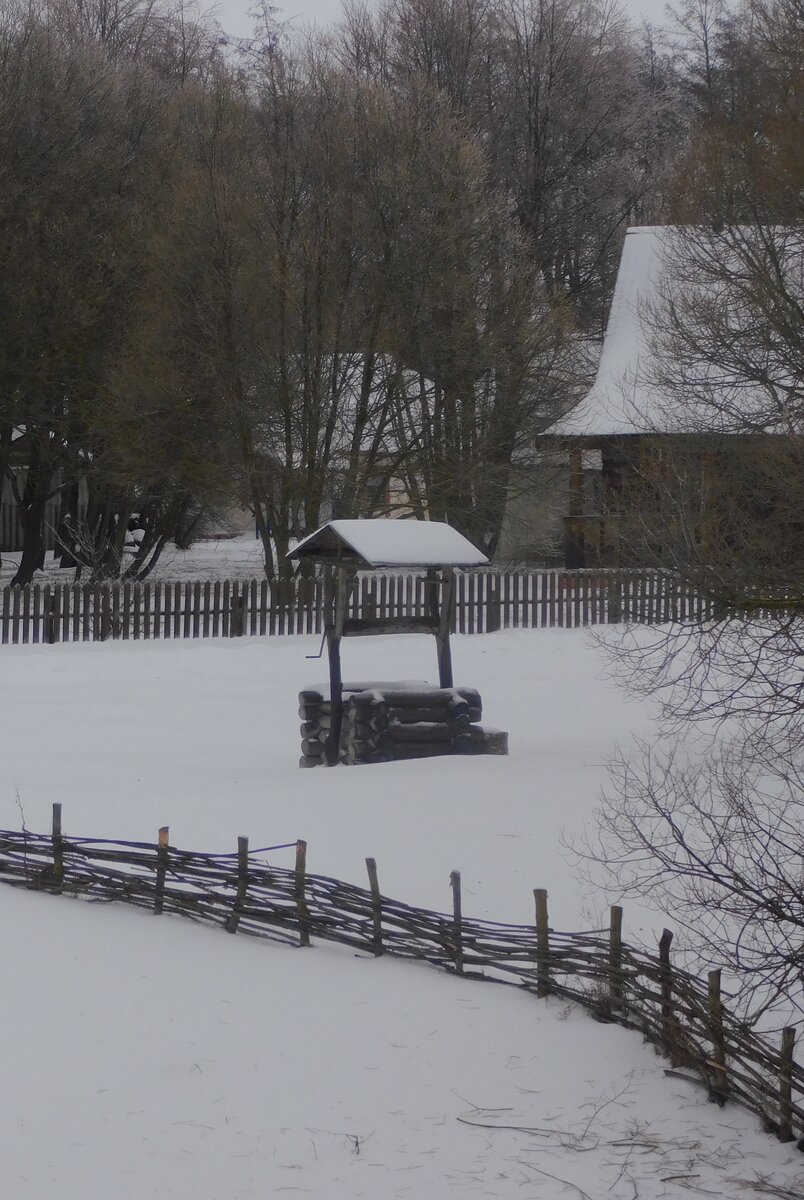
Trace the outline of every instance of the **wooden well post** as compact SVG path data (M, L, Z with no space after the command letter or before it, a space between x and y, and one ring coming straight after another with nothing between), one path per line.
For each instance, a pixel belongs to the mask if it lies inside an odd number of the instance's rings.
M324 583L325 615L325 636L328 654L331 710L331 724L325 743L325 759L328 766L336 765L339 758L340 742L343 719L343 693L340 646L344 631L348 601L348 579L345 567L337 565L325 572Z

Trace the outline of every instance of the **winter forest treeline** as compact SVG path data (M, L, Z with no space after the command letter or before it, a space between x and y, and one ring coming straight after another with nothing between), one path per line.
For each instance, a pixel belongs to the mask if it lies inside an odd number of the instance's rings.
M184 542L232 503L250 509L265 545L267 574L280 570L289 541L315 528L334 505L338 515L385 515L394 504L452 522L493 552L512 469L552 417L584 387L602 331L626 225L686 221L784 220L785 191L772 185L792 147L784 109L801 63L799 0L753 0L739 8L691 0L660 31L632 28L614 6L581 0L383 0L373 5L348 2L339 25L316 35L289 35L266 8L249 40L233 41L193 9L152 0L4 0L0 9L0 475L23 514L24 548L16 582L25 584L42 564L46 506L60 500L57 541L62 561L87 577L148 574L167 539ZM140 530L134 557L122 553L134 517Z

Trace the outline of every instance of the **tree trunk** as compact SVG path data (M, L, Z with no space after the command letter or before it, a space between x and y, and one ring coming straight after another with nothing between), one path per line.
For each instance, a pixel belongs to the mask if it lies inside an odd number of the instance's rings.
M20 514L23 533L23 551L19 567L11 582L12 586L26 586L31 580L35 572L44 566L45 552L43 527L52 474L51 466L43 461L39 448L34 444L28 469Z
M264 571L267 579L272 580L275 576L273 549L273 539L270 524L262 504L255 495L252 500L252 512L254 516L258 534L262 542L264 557Z

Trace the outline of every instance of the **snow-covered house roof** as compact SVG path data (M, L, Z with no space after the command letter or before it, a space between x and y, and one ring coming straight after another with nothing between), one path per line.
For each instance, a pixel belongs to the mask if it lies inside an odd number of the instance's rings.
M547 433L565 436L606 436L640 433L655 426L658 420L663 425L660 401L645 379L645 362L650 353L644 322L644 306L652 300L663 278L663 256L673 232L672 228L640 227L627 230L596 378L591 389L576 407L550 427Z
M727 363L697 361L686 365L686 378L692 385L668 395L658 380L667 370L657 357L656 343L663 341L662 311L671 303L690 315L690 304L698 297L728 315L738 333L756 314L747 316L731 290L726 273L719 279L716 271L697 271L687 252L690 238L698 245L698 253L727 263L733 252L728 231L722 236L710 230L670 227L634 227L627 231L594 386L578 404L545 432L562 437L605 437L631 434L768 431L781 431L786 417L770 388L754 385ZM777 230L784 260L782 267L795 280L801 272L804 246L793 230ZM729 231L747 248L755 242L758 257L762 249L762 233L745 228ZM778 376L779 363L774 361L774 348L769 346L769 377ZM742 264L740 254L734 258L736 276ZM670 374L674 370L670 345Z
M288 557L340 561L371 568L451 566L472 567L488 564L488 558L459 532L445 523L407 519L355 519L331 521L303 540L289 553Z

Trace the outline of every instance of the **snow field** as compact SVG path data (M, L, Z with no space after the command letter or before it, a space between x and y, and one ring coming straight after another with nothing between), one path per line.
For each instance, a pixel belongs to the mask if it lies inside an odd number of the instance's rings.
M163 551L148 581L190 581L210 579L262 579L264 561L262 543L251 532L231 538L206 539L196 542L188 551L179 550L174 544L168 544ZM74 582L74 569L61 569L50 551L45 556L44 568L36 573L33 583L60 583L69 585ZM7 585L16 571L21 557L21 551L3 552L0 568L0 584Z
M804 1195L800 1155L763 1134L750 1113L709 1105L698 1087L664 1075L664 1062L628 1030L596 1024L588 1014L505 987L454 978L422 965L364 958L322 943L302 951L125 909L4 889L5 981L0 1047L6 1085L0 1092L0 1147L7 1200L138 1200L144 1196L218 1200L295 1195L331 1200L440 1200L449 1196L614 1198L762 1195L757 1180ZM450 869L462 869L466 915L516 921L532 919L532 887L548 887L552 924L565 929L599 926L609 899L588 895L560 847L560 836L588 823L612 744L650 728L650 712L626 702L603 677L603 663L582 631L540 631L454 639L456 681L482 690L486 723L510 730L510 758L448 759L300 772L296 692L325 673L314 638L3 648L4 692L0 740L0 826L47 830L53 800L64 803L64 833L154 840L158 826L169 822L173 844L210 850L231 850L241 832L256 846L307 838L309 869L363 883L366 854L377 857L383 891L413 904L448 909ZM429 678L435 670L432 638L350 639L343 652L346 677ZM662 917L626 907L626 937L662 924Z

